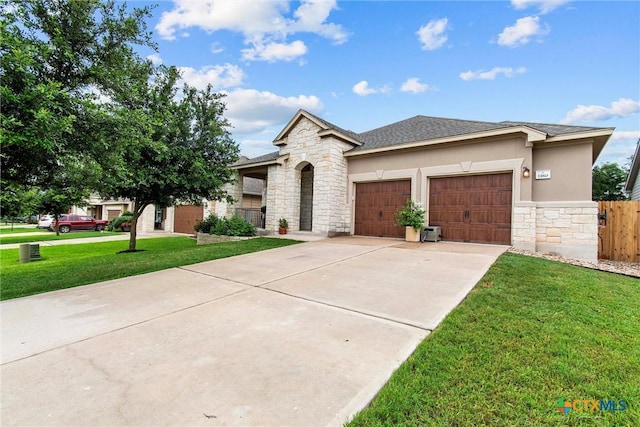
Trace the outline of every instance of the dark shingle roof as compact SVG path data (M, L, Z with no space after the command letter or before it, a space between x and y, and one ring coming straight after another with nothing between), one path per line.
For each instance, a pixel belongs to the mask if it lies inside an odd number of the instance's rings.
M362 143L362 145L352 148L352 152L381 148L410 143L464 135L480 132L522 126L526 126L544 133L551 137L559 135L602 129L602 128L512 121L490 122L444 118L425 116L420 115L361 133L346 130L312 114L305 111L303 112L325 125L328 129L332 129ZM239 161L237 165L248 165L276 159L278 155L278 151L257 158Z
M504 121L500 123L510 126L516 126L523 125L541 131L545 133L549 136L555 136L564 134L568 134L587 131L591 130L602 129L595 127L575 126L555 124L536 123L528 122L508 121Z
M466 134L502 128L506 127L504 124L465 120L451 119L421 116L416 116L412 118L404 120L359 134L359 138L365 143L361 146L357 147L352 151L370 149L407 143L435 139Z
M333 124L315 115L305 111L305 113L322 123L328 128L336 131L356 140L361 142L360 137L359 139L359 134L350 130L347 130Z
M279 151L275 151L258 157L252 158L242 158L232 166L243 166L247 165L260 163L277 159L280 156Z
M263 191L264 182L263 180L245 176L243 179L243 193L246 194L261 195Z

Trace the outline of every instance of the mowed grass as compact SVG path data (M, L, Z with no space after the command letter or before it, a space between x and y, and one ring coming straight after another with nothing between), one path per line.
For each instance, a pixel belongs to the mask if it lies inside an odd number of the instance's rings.
M241 241L197 246L195 240L185 237L166 237L160 238L139 239L136 247L144 251L132 253L117 253L127 249L129 241L120 241L40 247L40 253L43 260L19 264L19 249L6 249L0 251L0 299L4 300L113 279L136 275L189 264L291 245L299 242L286 239L260 238Z
M421 343L414 353L396 372L369 406L355 417L349 426L619 426L640 426L640 280L610 273L601 272L546 260L507 253L501 256L462 304L451 313L432 334ZM566 416L555 408L560 398L572 402L579 400L626 400L626 411L570 411Z
M71 239L113 236L123 234L118 232L113 232L81 231L76 232L70 232L57 236L55 232L50 232L50 234L15 236L0 236L0 245L9 244L28 243Z
M28 233L39 232L43 232L47 230L43 229L39 229L34 227L17 227L13 228L12 230L10 226L8 227L0 227L0 235L7 234Z

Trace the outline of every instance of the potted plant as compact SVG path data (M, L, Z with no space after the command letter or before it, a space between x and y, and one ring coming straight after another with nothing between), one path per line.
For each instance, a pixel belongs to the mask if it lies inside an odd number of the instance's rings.
M131 231L131 223L130 221L126 221L126 222L121 223L120 227L123 232L127 232Z
M416 242L420 241L420 234L424 227L424 221L425 211L411 199L407 199L404 206L396 212L396 221L397 225L406 227L405 237L407 242Z
M285 234L287 233L288 225L288 221L284 218L280 218L279 221L279 234Z

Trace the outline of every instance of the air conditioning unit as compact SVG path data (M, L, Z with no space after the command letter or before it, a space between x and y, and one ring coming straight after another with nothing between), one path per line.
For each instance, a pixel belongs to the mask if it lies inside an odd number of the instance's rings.
M425 228L421 233L421 242L429 241L430 242L436 242L441 241L442 237L441 226L430 226Z

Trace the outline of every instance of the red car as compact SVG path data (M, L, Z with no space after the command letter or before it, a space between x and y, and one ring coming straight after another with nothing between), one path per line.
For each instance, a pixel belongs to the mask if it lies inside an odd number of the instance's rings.
M78 215L74 214L64 214L59 216L57 223L59 228L60 233L67 233L73 230L88 230L103 231L109 223L105 220L97 220L89 216ZM51 231L55 230L53 222L49 228Z

